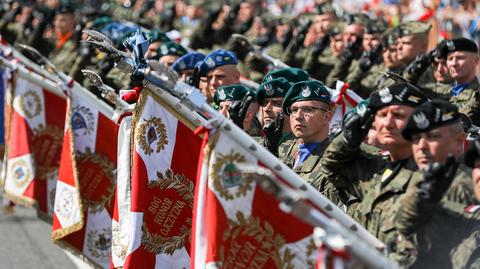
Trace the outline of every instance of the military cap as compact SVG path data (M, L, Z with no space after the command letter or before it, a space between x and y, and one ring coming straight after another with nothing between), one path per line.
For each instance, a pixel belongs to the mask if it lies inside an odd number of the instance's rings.
M455 105L443 100L434 100L430 102L426 102L415 108L406 125L403 129L402 132L403 137L408 140L412 140L412 136L414 133L425 132L447 125L461 122L461 117L458 111L458 107Z
M456 38L458 39L447 40L443 42L445 43L440 43L438 47L440 51L440 57L446 59L449 53L457 51L461 51L474 53L478 54L478 48L476 43L472 40L465 38Z
M366 24L365 28L365 32L368 34L379 34L383 33L386 29L386 22L380 18L379 19L375 19L371 20Z
M317 15L329 14L333 14L336 15L336 11L332 5L331 3L322 3L324 4L317 5L316 9Z
M347 14L346 13L344 22L345 21L347 25L358 24L365 26L370 22L368 15L361 13L356 13L354 14Z
M396 28L391 28L387 30L382 34L381 39L382 46L385 48L387 48L397 43L398 35L398 29Z
M220 105L220 102L227 101L241 101L245 95L249 90L248 88L242 85L238 84L231 84L233 85L228 85L219 87L216 92L214 96L214 102L216 105Z
M422 22L416 21L406 21L408 22L401 23L398 27L398 32L400 37L412 35L428 33L431 27L431 25Z
M463 158L466 165L472 168L474 168L476 160L480 158L480 138L476 140L471 142L468 147L467 151L465 153Z
M291 83L284 78L282 77L278 77L280 78L273 79L265 82L259 85L257 89L256 96L257 103L263 106L264 104L264 99L266 98L279 97L285 97L286 94L292 85L292 83Z
M103 17L96 18L92 23L90 27L92 29L96 30L100 30L105 26L108 24L113 22L112 18L108 16L101 16Z
M200 76L204 76L209 72L214 69L225 65L235 65L239 62L234 52L226 50L220 49L212 52L206 56L203 60L203 61L198 64L199 72Z
M205 57L205 55L201 53L197 52L190 52L186 54L177 59L173 64L172 67L176 72L187 70L194 69L197 63L201 62Z
M289 116L288 109L293 103L298 101L313 100L320 101L325 103L330 104L331 99L331 95L324 84L319 81L315 80L310 80L306 81L303 81L293 84L287 93L282 104L282 109L285 114Z
M305 81L309 79L309 75L308 72L302 69L298 68L283 68L281 69L277 69L270 72L262 79L262 84L266 82L280 77L285 78L288 82L295 83L302 81Z
M334 23L328 27L326 31L329 36L333 36L337 35L342 34L345 26L346 25L342 22L336 22L338 23Z
M424 93L417 88L408 83L397 82L392 85L374 92L370 96L370 102L369 106L374 112L384 107L392 105L404 105L414 107L416 107L425 102L427 98Z
M151 30L148 34L148 36L151 40L151 42L158 42L156 41L163 42L167 42L172 41L168 37L163 31L155 30Z
M184 47L179 44L175 42L170 41L168 42L162 43L158 49L157 47L157 53L159 58L170 55L175 56L182 56L188 53L188 52Z

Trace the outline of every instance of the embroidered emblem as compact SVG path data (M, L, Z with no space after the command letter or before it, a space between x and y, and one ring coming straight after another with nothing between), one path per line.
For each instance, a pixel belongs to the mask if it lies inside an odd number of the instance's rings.
M96 230L91 230L87 235L87 247L92 256L98 259L106 259L110 258L111 252L111 228L104 228L100 231Z
M90 109L90 108L83 106L76 105L72 110L71 123L73 132L75 136L83 136L88 135L94 132L94 116Z
M271 96L274 95L274 91L272 86L271 84L267 84L264 86L265 92L265 93L267 96Z
M208 57L205 61L205 62L209 68L211 68L215 67L215 61L213 59L209 58Z
M379 91L380 98L382 103L388 103L392 101L393 97L391 93L390 92L389 88L385 88Z
M21 188L25 186L29 181L31 179L32 173L29 168L27 164L24 160L20 159L19 160L15 160L12 165L11 168L13 172L13 180L14 184L19 188Z
M212 178L214 189L218 192L220 196L227 200L232 200L236 197L245 196L247 192L252 189L252 185L253 179L246 177L244 177L238 168L238 165L246 162L245 158L242 154L237 153L232 150L230 154L224 155L220 154L215 161L212 168L212 172L209 176ZM236 187L237 191L233 193L229 190Z
M125 245L121 242L123 238L122 237L121 233L120 224L117 222L113 221L112 224L112 253L117 257L122 260L124 260L126 256L128 249L128 245Z
M76 192L64 186L62 186L57 190L54 208L55 214L60 218L66 221L66 222L70 222L74 216L73 217L74 212L72 210L74 207L74 203L73 199L78 195Z
M446 45L449 50L450 51L454 51L456 48L452 40L448 40L446 43Z
M236 214L236 220L228 219L228 229L224 230L223 241L220 246L220 260L222 264L222 268L238 268L239 264L247 268L265 268L269 264L275 265L276 268L294 268L293 261L295 256L291 249L287 247L285 238L272 227L267 221L263 221L257 217L251 217L245 216L239 210ZM242 252L242 256L237 254Z
M113 198L115 187L115 178L116 164L110 160L107 156L92 152L90 148L86 147L85 152L77 152L76 154L77 166L82 168L79 171L79 176L82 180L80 187L80 192L82 195L82 203L93 212L99 212L109 204Z
M19 96L19 105L20 109L27 118L33 118L41 114L42 109L41 100L38 94L31 90L25 93L21 96Z
M48 174L57 171L59 165L63 141L63 137L64 133L62 129L57 126L52 125L48 125L44 126L42 125L34 130L34 134L32 140L32 144L33 154L35 162L35 176L40 179L47 179Z
M146 120L140 124L137 128L136 135L136 139L138 143L146 155L151 155L153 152L158 153L165 148L168 143L167 131L165 126L161 119L157 117L151 117L150 119Z
M430 122L429 121L423 112L420 112L413 115L414 122L416 123L417 128L421 129L425 129L428 128Z
M227 97L225 91L223 89L219 89L219 91L218 96L220 101L222 101L226 99Z
M304 85L306 86L302 86L302 90L301 95L304 97L309 97L311 95L311 91L308 85Z
M142 237L141 241L147 251L157 255L163 253L171 255L176 251L184 247L188 242L190 236L192 223L191 210L193 210L194 188L193 182L181 174L175 174L171 169L167 169L164 174L157 172L157 179L148 183L146 196L147 198L147 208L144 218L151 221L144 221L142 228Z

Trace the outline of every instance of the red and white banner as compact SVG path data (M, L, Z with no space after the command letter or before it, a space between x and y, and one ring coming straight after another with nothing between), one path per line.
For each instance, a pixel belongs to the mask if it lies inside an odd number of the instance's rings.
M131 116L126 116L122 118L119 129L117 148L117 177L112 224L112 267L115 268L123 267L125 261L129 239L130 223L131 219L130 217L131 213L130 209L131 205L131 177L130 173L131 147Z
M201 138L194 134L191 128L186 126L186 121L180 121L173 115L176 111L165 108L157 97L150 93L148 89L144 89L137 104L132 123L133 133L131 202L131 214L130 235L126 260L123 268L188 268L190 264L190 242L195 179L201 142Z
M334 106L332 118L329 125L330 130L339 130L342 128L342 124L345 114L357 106L363 99L353 91L347 87L349 87L348 83L344 83L343 81L337 81L336 85L335 90L331 89L331 95L332 95L331 99Z
M6 111L6 142L7 146L5 169L4 190L7 197L16 203L28 206L37 206L39 216L50 219L53 213L53 205L57 175L62 146L66 104L65 98L55 93L12 73L14 77L10 79L6 89L5 107Z
M191 268L315 268L317 249L313 240L313 227L291 215L285 213L279 209L279 204L273 195L267 193L251 178L244 177L240 169L241 165L261 165L259 160L253 154L241 147L221 130L204 143L203 165L198 174L194 216L194 227L192 249L193 256Z
M117 155L117 144L118 126L99 111L95 104L83 98L74 91L71 91L68 103L68 108L64 140L56 190L52 237L58 244L67 247L81 255L89 262L103 268L109 268L111 259L112 222L114 195L116 183Z

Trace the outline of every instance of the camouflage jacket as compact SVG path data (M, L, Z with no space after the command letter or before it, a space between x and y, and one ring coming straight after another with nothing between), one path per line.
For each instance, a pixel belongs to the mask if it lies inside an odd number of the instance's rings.
M280 159L296 173L334 203L340 206L344 204L344 194L339 193L338 189L321 174L320 164L320 160L325 150L330 143L328 139L325 139L306 159L303 163L293 168L295 161L295 155L298 150L298 146L300 143L300 139L299 139L289 141L290 149L286 151L287 155L283 155Z

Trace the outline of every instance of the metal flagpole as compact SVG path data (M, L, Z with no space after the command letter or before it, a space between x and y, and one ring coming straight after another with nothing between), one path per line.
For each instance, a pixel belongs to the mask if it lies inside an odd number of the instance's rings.
M223 131L234 140L237 141L238 145L248 150L264 164L285 180L294 188L298 191L303 192L306 197L325 212L373 247L380 249L384 249L384 244L356 222L328 199L303 180L289 168L238 127L230 120L226 118L210 106L206 101L206 97L202 95L198 89L180 81L175 82L167 81L160 79L146 63L142 65L134 66L130 63L134 62L141 63L140 59L123 59L117 55L113 56L122 59L117 65L120 70L127 73L132 72L137 75L141 74L144 79L145 85L154 85L170 93L180 99L182 103L190 109L178 111L187 117L193 111L197 111L201 114L206 115L212 120L212 124ZM135 41L138 43L129 45L133 48L145 43L145 39ZM104 41L106 36L101 37L103 46L111 46L109 43ZM109 47L103 49L112 53L116 53L114 48ZM163 98L169 94L158 94L159 97ZM101 33L97 33L91 38L96 38ZM91 42L97 46L100 42Z

